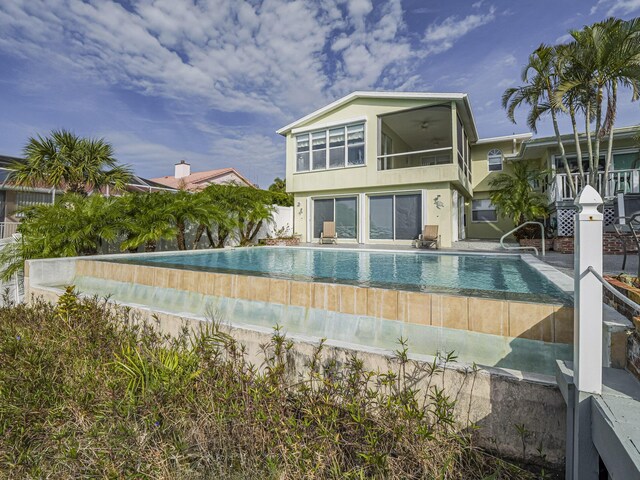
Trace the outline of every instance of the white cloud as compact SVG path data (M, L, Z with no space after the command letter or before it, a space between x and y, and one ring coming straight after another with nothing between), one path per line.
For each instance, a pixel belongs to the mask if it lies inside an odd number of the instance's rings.
M374 10L370 0L305 0L294 2L283 0L241 1L237 0L140 0L128 8L112 1L54 0L17 0L0 4L0 49L51 64L53 68L62 68L95 81L175 100L195 99L207 107L222 111L277 115L289 117L310 110L345 92L358 88L372 88L384 81L389 88L404 84L410 76L406 62L417 55L406 33L400 0L392 0ZM395 79L383 78L383 72L394 67Z
M594 15L597 11L606 9L606 15L610 16L617 15L623 15L632 13L636 11L640 10L640 0L600 0L591 8L590 15Z
M433 54L441 53L452 48L455 42L470 32L478 28L491 22L495 19L495 8L491 7L487 13L479 14L472 14L462 18L455 16L448 17L440 23L433 23L427 27L423 40L426 44L426 54Z

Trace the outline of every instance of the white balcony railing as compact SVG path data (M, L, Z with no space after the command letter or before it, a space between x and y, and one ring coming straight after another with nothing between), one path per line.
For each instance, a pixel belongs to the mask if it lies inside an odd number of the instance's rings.
M609 172L607 181L605 181L604 172L598 172L595 181L595 188L602 197L609 198L614 196L618 193L640 193L640 170L616 170ZM554 179L549 185L548 193L551 201L569 200L573 198L566 173L557 173ZM571 176L577 191L580 191L584 186L588 184L588 174L572 173Z
M0 239L10 238L17 232L17 228L19 224L18 222L0 222Z

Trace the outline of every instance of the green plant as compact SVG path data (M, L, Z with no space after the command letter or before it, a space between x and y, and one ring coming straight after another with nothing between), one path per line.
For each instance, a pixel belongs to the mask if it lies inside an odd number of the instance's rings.
M490 199L495 206L498 214L506 218L511 218L517 227L527 221L539 220L545 218L548 214L547 197L535 188L546 180L547 172L539 169L534 165L527 162L513 162L513 167L510 173L505 172L498 175L490 181L491 192ZM516 235L526 235L522 228ZM532 230L534 233L540 229Z
M25 162L19 161L11 165L11 180L19 185L55 187L69 192L86 195L88 189L99 189L107 185L116 190L123 190L132 175L128 166L118 165L111 145L103 139L82 138L67 130L54 130L46 137L30 138L24 149Z
M323 342L314 350L304 371L294 372L292 344L278 328L263 347L262 362L251 363L243 347L215 322L193 333L185 328L176 338L160 334L153 323L144 322L129 311L96 299L81 298L69 287L56 306L35 300L32 304L0 308L0 478L232 478L255 479L340 478L431 478L464 479L528 479L534 475L479 449L453 419L454 403L433 380L425 397L414 387L416 378L430 374L411 361L403 341L387 372L370 371L355 353L341 361L325 352ZM434 375L438 376L451 355L439 359Z

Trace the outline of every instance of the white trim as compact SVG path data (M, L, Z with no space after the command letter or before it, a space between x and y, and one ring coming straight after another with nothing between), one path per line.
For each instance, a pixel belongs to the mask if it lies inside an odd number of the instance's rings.
M298 125L302 124L351 101L357 98L409 99L440 100L467 100L468 95L461 93L438 93L416 92L384 92L362 91L355 91L281 128L275 132L281 135L285 135ZM469 105L468 104L471 119L473 124L475 122Z
M292 129L290 133L293 135L304 133L312 133L317 130L319 131L341 126L346 126L350 124L357 123L366 123L368 119L367 116L360 116L347 119L319 124L313 126L303 127Z
M444 148L429 149L416 151L402 152L394 154L378 155L377 159L386 158L390 158L399 156L415 154L428 153L438 152L452 150L454 147L442 147Z
M529 139L533 137L533 133L523 133L521 134L517 134L502 136L482 138L476 141L475 144L476 145L505 141L516 139Z

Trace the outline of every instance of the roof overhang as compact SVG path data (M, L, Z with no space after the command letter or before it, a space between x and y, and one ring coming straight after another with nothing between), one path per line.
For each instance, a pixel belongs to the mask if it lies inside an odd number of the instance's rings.
M468 95L461 93L439 93L417 92L387 92L355 91L283 127L276 131L276 133L285 136L293 130L323 115L339 108L357 99L388 99L411 100L434 100L444 102L456 102L458 108L463 108L463 117L466 117L473 136L472 142L477 141L478 135L473 114Z

